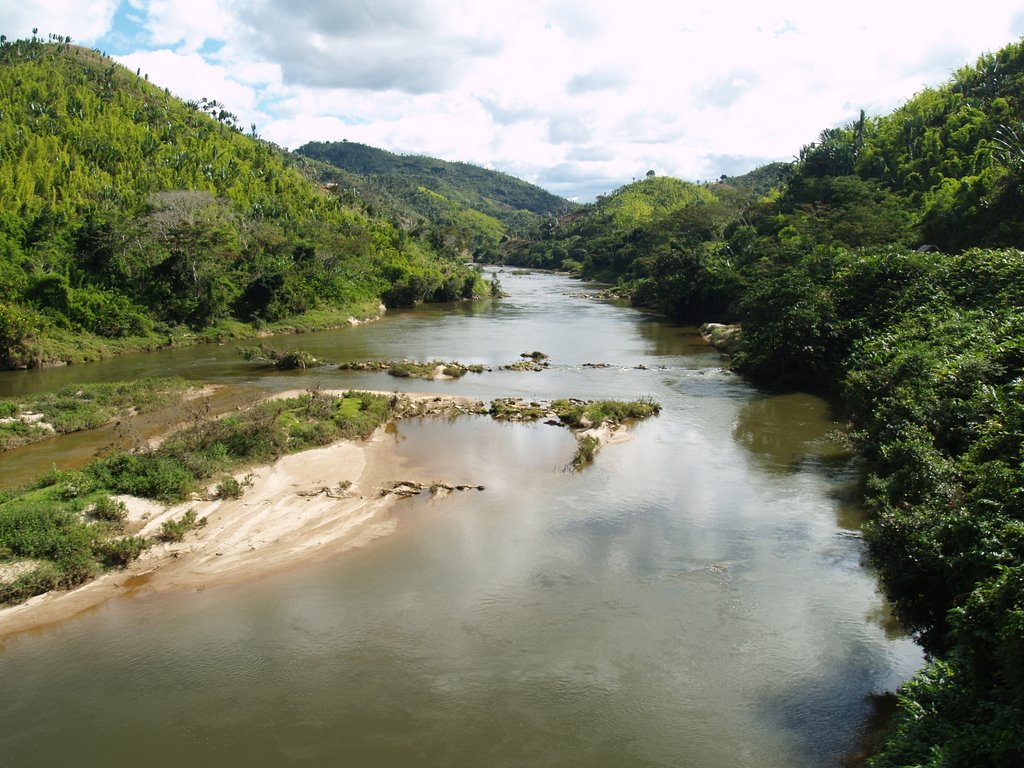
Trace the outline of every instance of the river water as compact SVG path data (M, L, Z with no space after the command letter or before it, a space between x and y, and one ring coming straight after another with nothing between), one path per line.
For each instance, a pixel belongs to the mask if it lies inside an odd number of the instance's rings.
M486 484L486 491L400 502L398 532L361 550L237 587L122 598L62 624L16 637L0 648L0 766L105 765L601 766L794 767L835 765L857 746L875 694L893 689L922 663L917 646L890 626L872 575L862 564L856 465L833 438L839 427L827 402L807 395L762 393L728 371L692 328L582 294L594 290L556 275L501 273L507 299L396 312L371 325L275 340L332 360L443 358L493 366L495 371L452 382L421 382L327 368L281 375L240 360L231 345L177 349L73 368L0 374L0 395L76 382L174 374L224 385L231 395L313 386L441 392L477 396L656 398L665 407L659 417L634 426L631 441L603 448L592 466L578 473L564 471L576 445L564 430L544 425L501 425L482 417L401 422L391 436L405 463L443 481ZM97 447L85 441L65 452L10 454L0 459L11 472L45 461L73 463ZM550 355L551 369L539 373L496 370L535 349Z

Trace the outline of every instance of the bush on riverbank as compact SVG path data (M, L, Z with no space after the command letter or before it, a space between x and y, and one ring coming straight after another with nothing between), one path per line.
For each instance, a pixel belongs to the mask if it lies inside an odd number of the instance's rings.
M739 368L760 381L838 391L847 409L855 442L868 465L866 501L873 514L864 532L870 558L893 609L934 661L901 693L895 733L874 764L886 767L901 765L1015 765L1024 763L1024 704L1021 693L1024 594L1019 582L1024 556L1024 268L1024 252L1011 249L944 254L885 249L834 252L826 263L817 255L778 268L745 296Z

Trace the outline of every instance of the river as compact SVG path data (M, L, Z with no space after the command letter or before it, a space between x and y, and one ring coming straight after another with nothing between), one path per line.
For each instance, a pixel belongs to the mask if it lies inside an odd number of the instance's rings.
M0 765L222 766L231 765L800 767L834 766L857 746L875 695L893 689L923 663L917 646L891 626L872 574L863 565L856 463L833 438L841 427L827 402L809 395L763 393L731 373L692 328L588 295L597 290L556 275L501 273L508 297L493 301L392 312L375 324L273 340L338 362L367 359L451 359L495 368L457 381L425 382L328 368L278 374L240 360L232 343L134 355L80 367L0 374L0 397L77 382L173 374L224 386L224 397L313 386L442 392L489 399L497 396L655 398L664 406L660 416L632 427L630 441L605 447L583 472L565 472L575 444L565 431L551 426L497 424L484 417L401 421L392 435L403 461L444 479L487 484L485 492L399 502L399 532L357 551L239 586L119 599L55 626L16 636L0 647ZM1 459L5 473L84 460L105 438L93 435L61 454L61 441ZM535 349L548 354L552 367L540 373L496 370Z

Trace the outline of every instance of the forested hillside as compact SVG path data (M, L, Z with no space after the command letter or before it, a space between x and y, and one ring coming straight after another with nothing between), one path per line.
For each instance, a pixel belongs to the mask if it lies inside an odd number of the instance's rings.
M506 174L459 162L449 162L425 156L400 155L355 142L310 142L295 151L300 154L361 178L357 186L375 191L391 200L391 207L406 219L423 218L422 228L434 241L460 245L472 251L479 260L495 258L498 246L508 234L521 235L546 218L562 214L575 208L574 204L543 189Z
M6 289L0 300L0 365L12 367L99 356L123 346L148 346L206 332L246 333L245 327L295 319L308 326L343 321L347 312L371 313L382 298L388 305L466 297L483 288L477 274L463 266L464 253L406 231L395 221L375 216L361 200L342 200L296 170L292 156L237 125L237 118L215 99L184 103L98 53L59 37L0 43L0 281Z
M844 127L825 130L784 173L771 172L781 183L774 192L722 182L705 188L653 177L627 186L507 249L508 262L560 267L615 281L634 301L691 321L738 321L743 326L735 366L757 381L770 385L809 387L841 395L869 472L865 498L873 516L864 536L885 592L898 615L930 655L931 663L902 691L894 731L874 766L1024 766L1024 252L1024 44L1017 42L956 72L944 86L924 90L890 115L862 118Z

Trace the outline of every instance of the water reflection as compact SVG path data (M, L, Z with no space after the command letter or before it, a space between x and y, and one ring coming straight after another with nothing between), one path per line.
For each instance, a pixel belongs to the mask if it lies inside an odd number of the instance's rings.
M802 393L777 395L761 394L748 399L739 412L733 431L734 437L762 467L770 471L795 472L803 462L815 463L821 466L844 466L850 457L850 452L832 433L842 428L843 424L835 419L833 406L823 399Z
M710 349L696 328L691 326L681 326L666 322L661 318L653 316L646 316L636 324L638 334L649 344L645 354L650 357L698 356L709 365L720 364L722 358L716 353L710 353Z

